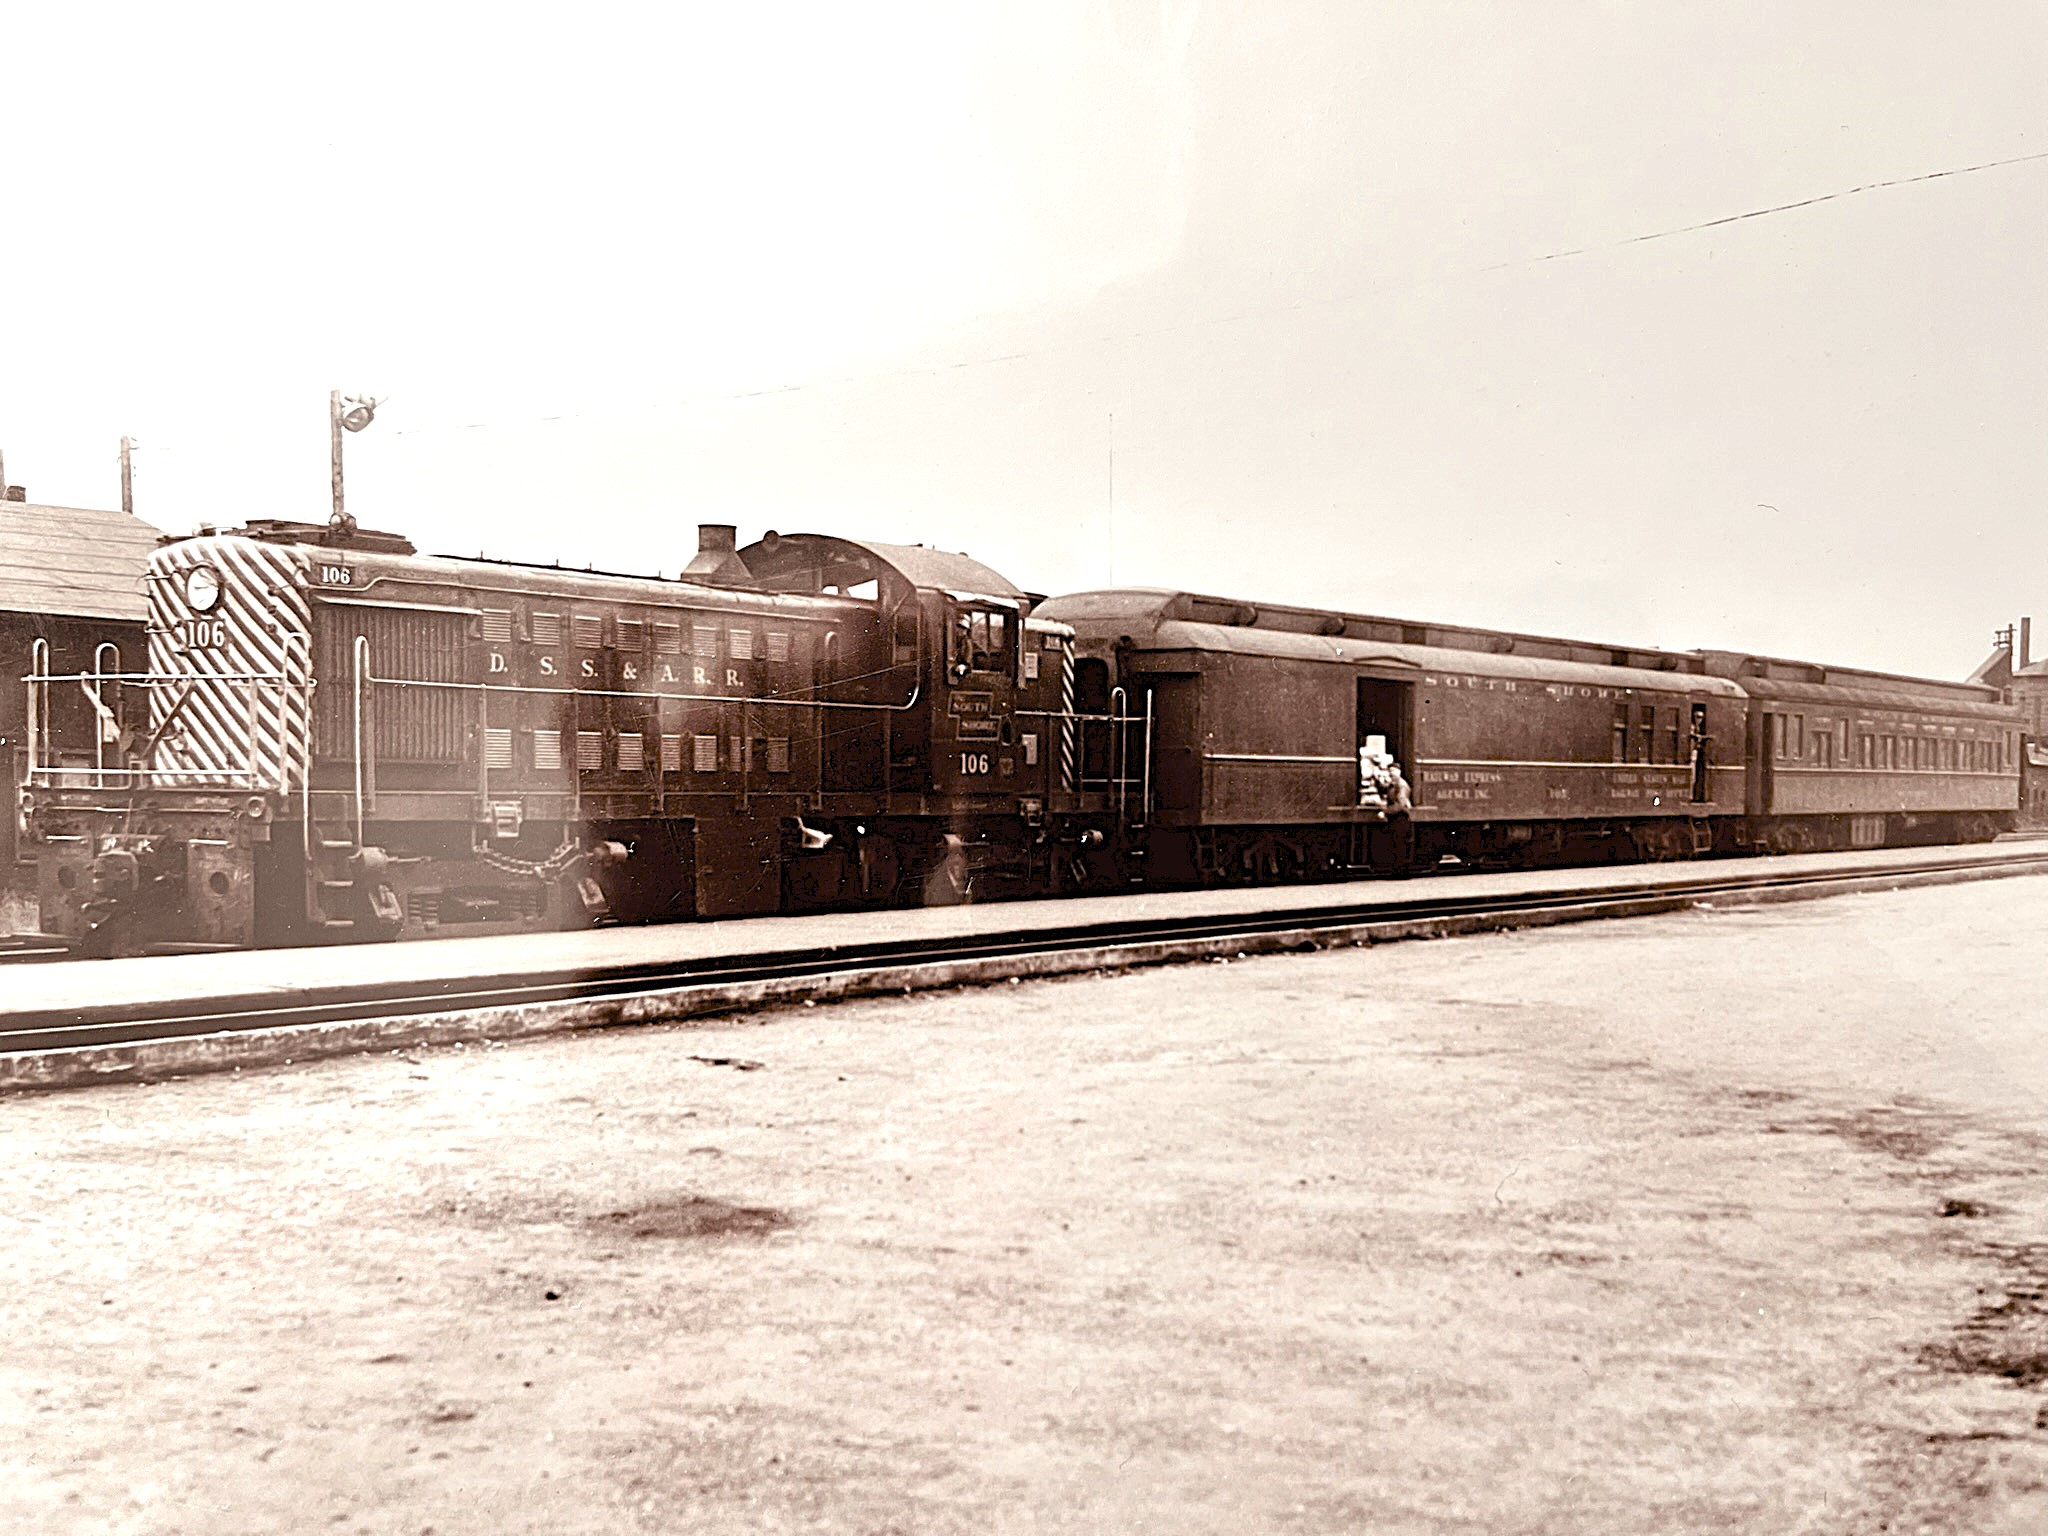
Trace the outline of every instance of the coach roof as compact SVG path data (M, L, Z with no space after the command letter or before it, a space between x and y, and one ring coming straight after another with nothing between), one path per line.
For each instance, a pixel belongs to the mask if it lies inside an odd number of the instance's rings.
M1614 688L1736 699L1747 697L1740 686L1727 679L1700 674L1372 640L1360 640L1171 620L1159 624L1145 649L1152 652L1215 653L1334 663L1393 677L1485 677L1550 684Z
M1251 601L1166 589L1124 588L1061 595L1045 605L1049 615L1075 624L1084 631L1124 633L1141 646L1149 644L1147 637L1161 623L1180 621L1291 635L1305 635L1356 641L1376 641L1553 661L1682 673L1706 672L1698 654L1643 646L1627 646L1457 624Z

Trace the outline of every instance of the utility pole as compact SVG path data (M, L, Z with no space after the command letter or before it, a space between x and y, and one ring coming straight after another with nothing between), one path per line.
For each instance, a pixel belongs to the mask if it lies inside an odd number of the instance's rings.
M132 462L133 439L124 435L120 441L121 508L124 514L133 516Z
M330 391L331 467L332 517L337 527L341 525L344 515L343 470L343 429L341 419L341 399L339 391Z

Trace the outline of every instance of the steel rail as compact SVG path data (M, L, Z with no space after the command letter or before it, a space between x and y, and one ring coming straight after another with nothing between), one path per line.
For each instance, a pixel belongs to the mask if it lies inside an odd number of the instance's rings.
M1135 963L1161 963L1161 946L1203 947L1297 933L1307 946L1335 933L1369 940L1375 931L1462 920L1511 927L1516 916L1569 922L1575 914L1598 917L1644 915L1682 909L1715 897L1867 884L1931 874L1995 870L2014 873L2048 873L2048 852L2038 856L1852 866L1793 872L1719 872L1689 880L1496 894L1429 896L1412 899L1171 918L1130 919L991 933L759 952L753 954L403 983L356 982L291 993L290 1002L269 991L182 1000L169 1005L124 1003L55 1008L0 1016L0 1053L73 1049L347 1021L399 1019L469 1010L532 1007L801 977L832 978L855 972L1088 951L1114 967L1119 951L1132 951Z

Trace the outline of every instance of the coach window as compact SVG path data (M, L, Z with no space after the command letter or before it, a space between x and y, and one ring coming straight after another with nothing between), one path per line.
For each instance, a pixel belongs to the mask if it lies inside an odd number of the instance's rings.
M1652 761L1655 731L1655 707L1651 705L1638 706L1637 718L1638 740L1636 746L1636 762L1645 764Z
M1684 761L1681 746L1679 722L1679 711L1674 706L1666 711L1667 754L1666 761L1675 764Z
M1616 704L1612 729L1612 760L1617 763L1626 763L1629 727L1628 710L1627 704Z

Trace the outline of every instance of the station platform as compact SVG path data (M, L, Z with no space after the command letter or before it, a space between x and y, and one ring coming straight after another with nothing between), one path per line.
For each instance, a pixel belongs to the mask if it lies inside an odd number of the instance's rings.
M55 1010L269 995L285 1000L295 993L366 982L425 990L464 981L697 961L709 962L786 951L824 951L878 943L1056 932L1078 926L1192 916L1230 916L1349 907L1400 906L1436 897L1654 890L1708 876L1853 870L1867 875L1943 863L1965 866L1992 860L2048 870L2048 843L2019 839L1992 844L1493 873L1443 873L1406 880L1367 880L1291 886L1160 892L910 910L867 911L390 943L58 962L12 968L0 992L0 1020Z

